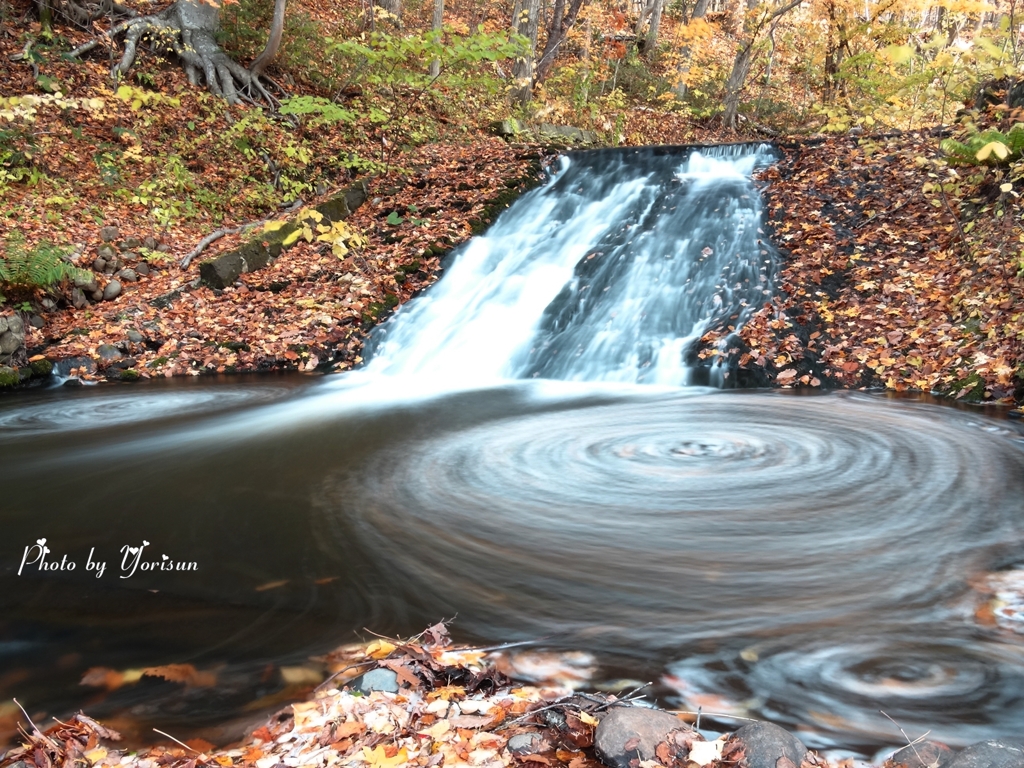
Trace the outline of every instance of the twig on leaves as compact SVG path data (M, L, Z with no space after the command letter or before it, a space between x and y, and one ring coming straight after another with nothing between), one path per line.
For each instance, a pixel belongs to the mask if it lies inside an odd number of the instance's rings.
M910 740L909 736L901 726L890 716L886 712L879 710L883 715L892 722L901 732L916 756L921 766L927 766L927 764L918 752L915 745L921 742L930 734L930 730L921 736L914 740Z
M35 731L41 734L42 732L36 725L31 718L25 709L16 698L13 698L14 703L17 705L24 715L26 719L33 729Z
M371 659L361 662L357 662L346 667L334 673L314 689L315 693L324 689L330 683L345 672L355 668L369 665L376 664L376 660Z
M151 729L157 733L170 739L178 744L183 747L200 755L204 754L195 749L184 742L165 732L155 728Z
M525 721L539 713L563 707L574 699L584 699L598 705L589 711L596 712L615 706L623 706L645 698L644 696L633 695L653 684L646 683L620 698L610 699L605 699L585 693L575 693L570 696L561 699L549 705L532 710L519 717L498 726L495 730L502 730Z
M726 718L736 720L741 720L751 722L761 722L759 719L722 713L708 712L703 712L702 708L699 708L698 711L672 710L666 710L673 714L695 715L699 718L697 727L699 728L699 720L701 717Z

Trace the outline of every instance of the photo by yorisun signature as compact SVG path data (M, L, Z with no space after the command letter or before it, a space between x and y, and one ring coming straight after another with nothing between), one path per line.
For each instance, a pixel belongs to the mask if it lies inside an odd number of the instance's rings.
M120 579L129 579L138 571L198 571L198 563L189 561L175 560L165 554L161 554L159 558L146 559L145 552L146 547L150 546L150 542L143 540L140 546L123 545L119 550L122 556L120 567ZM78 564L65 553L60 560L47 558L51 553L46 538L40 538L33 544L25 547L18 571L19 577L28 568L35 567L36 571L75 571ZM107 562L96 559L96 548L92 547L87 557L84 570L88 572L94 572L96 578L101 578L107 570Z

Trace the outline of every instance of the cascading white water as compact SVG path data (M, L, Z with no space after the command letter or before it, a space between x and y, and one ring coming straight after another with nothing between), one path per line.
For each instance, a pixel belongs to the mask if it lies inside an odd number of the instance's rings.
M735 145L694 151L662 149L599 151L566 156L547 184L521 198L484 236L473 239L458 255L441 282L399 311L381 330L366 374L425 378L462 387L527 377L678 385L692 382L693 345L712 325L722 323L738 329L769 293L775 254L758 229L762 208L750 175L756 166L772 160L768 146Z

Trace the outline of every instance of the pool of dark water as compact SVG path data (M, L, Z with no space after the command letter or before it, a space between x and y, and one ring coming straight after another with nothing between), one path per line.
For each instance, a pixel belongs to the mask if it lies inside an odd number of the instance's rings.
M1024 564L1024 451L1018 426L983 412L854 393L796 396L777 393L534 382L435 394L406 381L390 385L282 377L155 383L36 392L0 399L0 699L16 697L34 715L62 716L81 707L145 736L148 728L224 741L261 712L301 692L284 684L279 671L367 633L411 634L442 618L453 618L456 638L487 644L534 639L540 647L591 652L599 665L594 681L625 677L656 682L651 693L664 705L768 718L797 730L809 743L869 753L903 738L881 710L905 727L957 744L989 737L1024 738L1024 646L1021 635L975 622L978 575ZM147 677L112 690L79 684L90 669L130 670L182 662L215 674L215 685L197 688Z

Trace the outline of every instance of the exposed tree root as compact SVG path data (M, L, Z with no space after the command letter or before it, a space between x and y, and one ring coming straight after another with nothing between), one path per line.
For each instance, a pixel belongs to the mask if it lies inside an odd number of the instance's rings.
M62 18L71 24L86 29L96 20L107 17L124 18L136 16L135 12L113 0L90 0L86 2L78 2L78 0L41 0L38 4L41 18Z
M252 102L261 101L273 105L277 102L261 83L259 75L252 73L225 53L216 42L214 35L217 28L218 9L194 0L179 0L162 12L129 20L113 27L110 31L72 51L71 56L78 57L89 51L105 39L110 41L124 33L124 47L121 59L112 69L112 78L118 79L129 71L136 59L140 42L146 40L158 51L175 54L181 61L190 83L197 86L205 84L209 91L233 104L245 99Z

